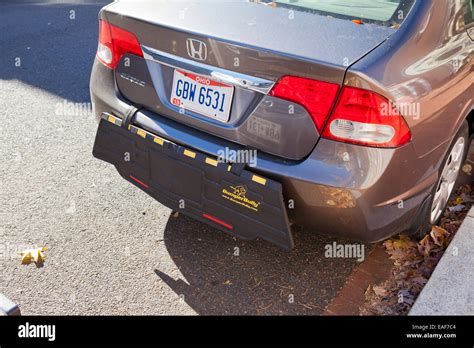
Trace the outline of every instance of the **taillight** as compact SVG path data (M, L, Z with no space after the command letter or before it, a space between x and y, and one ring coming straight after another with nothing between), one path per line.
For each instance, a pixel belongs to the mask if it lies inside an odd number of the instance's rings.
M336 106L327 123L322 134L323 137L340 141L368 146L381 147L397 147L405 144L409 142L411 138L411 133L404 119L385 97L371 91L353 87L344 86L342 90Z
M268 95L292 101L303 106L309 113L319 133L320 132L325 122L334 103L338 89L338 85L336 84L298 77L292 76L283 76L276 84Z
M99 43L97 52L97 56L100 61L109 68L114 69L124 54L128 53L143 57L143 52L136 36L130 32L115 26L104 20L100 20L99 35Z

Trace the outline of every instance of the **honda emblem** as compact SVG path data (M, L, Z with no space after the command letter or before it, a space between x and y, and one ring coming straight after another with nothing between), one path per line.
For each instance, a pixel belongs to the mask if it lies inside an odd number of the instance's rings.
M194 39L188 38L186 42L187 46L187 51L189 56L194 59L202 61L206 60L207 56L207 47L205 43L201 41Z

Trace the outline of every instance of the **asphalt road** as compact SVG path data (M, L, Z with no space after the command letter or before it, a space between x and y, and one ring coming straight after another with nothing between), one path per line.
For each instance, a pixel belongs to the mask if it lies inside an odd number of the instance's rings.
M0 245L0 291L19 304L25 314L319 314L335 295L357 262L353 259L324 258L324 246L334 240L302 229L295 231L296 248L288 253L263 241L243 242L186 217L172 218L169 210L120 178L113 167L92 157L91 152L97 125L89 109L80 109L81 103L89 103L88 80L97 44L97 14L102 4L39 4L11 3L0 0ZM19 251L33 246L47 246L46 261L43 267L20 265Z

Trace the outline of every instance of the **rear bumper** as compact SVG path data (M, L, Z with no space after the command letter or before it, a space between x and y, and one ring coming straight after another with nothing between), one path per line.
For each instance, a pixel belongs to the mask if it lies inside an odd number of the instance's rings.
M400 232L410 230L419 212L422 202L428 197L437 178L437 169L446 148L440 147L422 158L418 158L411 144L397 149L377 149L320 139L317 145L306 159L296 162L284 160L264 154L258 154L256 167L252 171L282 184L284 199L290 221L307 227L317 232L356 240L373 242L381 240ZM217 156L218 151L226 147L237 150L242 148L238 145L186 126L146 110L140 110L134 120L135 124L152 133L174 142L208 155ZM113 72L96 62L94 66L91 81L91 95L95 114L99 117L104 111L122 117L130 106L128 102L120 97L114 82Z

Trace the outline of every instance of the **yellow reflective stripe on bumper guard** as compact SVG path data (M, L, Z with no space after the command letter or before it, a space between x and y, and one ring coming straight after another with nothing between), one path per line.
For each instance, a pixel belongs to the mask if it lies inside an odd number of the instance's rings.
M194 159L196 157L196 153L186 149L184 151L184 155L186 156Z
M258 183L262 185L266 185L266 179L256 175L253 175L252 178L253 181Z
M207 157L206 156L205 163L216 167L217 167L218 164L217 160Z
M137 130L136 134L142 137L142 138L146 138L146 134L145 131L138 129Z
M162 146L168 141L164 139L146 131L135 126L129 125L128 129L133 133L145 139L147 138L147 134L151 138L152 138L154 142ZM103 115L102 119L103 118L109 122L119 126L121 125L121 119L109 114ZM267 179L264 178L257 175L252 174L251 180L262 185L266 185ZM217 167L219 162L215 159L208 157L205 158L205 163L212 166ZM185 148L183 154L188 157L196 159L197 153ZM227 171L231 171L231 165L227 165Z
M163 145L164 143L164 142L161 138L154 136L153 137L154 142L160 144L158 145Z
M168 141L155 135L146 131L135 126L129 126L129 130L133 133L145 139L148 137L149 139L153 139L154 142L162 146L163 146L165 142L167 142Z
M107 120L112 123L116 125L120 124L119 123L118 120L115 116L109 115L108 114Z

